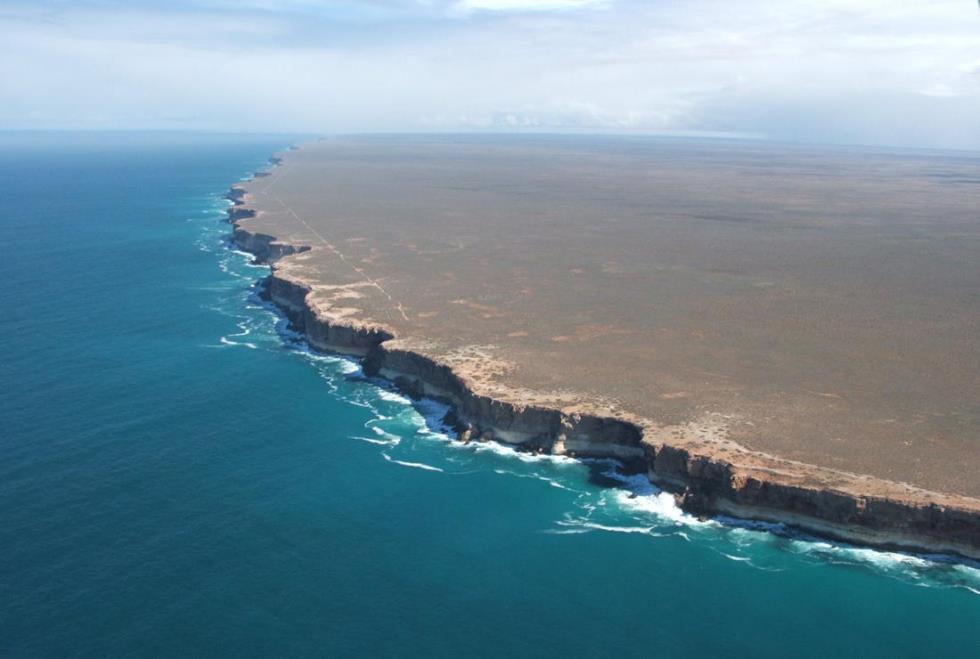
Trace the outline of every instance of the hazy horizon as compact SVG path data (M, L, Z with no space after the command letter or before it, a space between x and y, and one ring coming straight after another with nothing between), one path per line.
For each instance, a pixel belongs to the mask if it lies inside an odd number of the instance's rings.
M942 146L887 144L872 144L853 142L810 141L779 139L757 136L653 132L605 132L591 131L571 132L541 131L528 132L506 131L374 131L322 133L287 131L238 130L167 128L0 128L0 136L62 136L68 134L75 136L131 136L146 139L151 136L157 136L169 142L179 136L220 138L235 136L251 139L279 136L294 140L291 144L300 145L322 139L371 137L376 138L391 138L414 137L429 139L458 137L466 139L474 137L499 138L503 139L540 138L655 140L714 141L721 143L748 143L756 146L818 152L822 150L846 152L852 150L870 153L932 153L971 158L980 153L980 146Z
M908 8L877 0L782 3L772 0L751 0L737 5L711 0L682 3L632 0L279 0L180 0L176 2L99 0L13 0L0 9L0 26L6 37L0 48L0 129L133 130L192 130L258 133L532 133L731 137L802 143L968 149L980 149L980 11L973 0L945 0Z

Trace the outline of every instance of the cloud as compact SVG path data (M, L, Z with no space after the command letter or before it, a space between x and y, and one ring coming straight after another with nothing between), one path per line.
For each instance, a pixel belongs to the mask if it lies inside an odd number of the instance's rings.
M357 2L186 0L171 3L102 1L5 3L0 14L0 127L203 128L329 132L441 130L475 130L751 133L781 139L905 144L980 148L980 125L967 109L980 107L980 63L976 48L980 19L975 6L952 0L899 4L874 0L828 0L788 3L775 0L652 2L645 0L463 0L361 0Z
M461 0L455 5L459 9L465 11L496 11L500 12L543 11L555 11L577 9L589 7L609 6L609 0Z

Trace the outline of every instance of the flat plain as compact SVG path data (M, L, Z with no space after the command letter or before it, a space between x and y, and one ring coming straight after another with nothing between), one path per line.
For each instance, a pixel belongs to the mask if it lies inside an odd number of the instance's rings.
M316 305L358 323L384 325L406 346L447 363L497 398L573 409L604 410L641 419L649 426L707 442L724 441L787 460L902 482L935 491L980 498L980 196L980 157L968 153L798 147L754 142L596 137L371 136L327 138L284 154L281 167L244 185L257 216L242 225L285 242L313 247L276 264L283 274L313 286Z

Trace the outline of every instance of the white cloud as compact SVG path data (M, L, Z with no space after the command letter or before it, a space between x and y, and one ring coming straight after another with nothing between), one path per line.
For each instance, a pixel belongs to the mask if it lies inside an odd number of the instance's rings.
M610 0L461 0L455 5L459 9L465 11L548 11L578 9L587 7L608 6Z
M6 5L0 15L0 127L170 127L337 132L381 130L545 130L643 132L715 131L762 134L781 139L890 143L980 148L978 51L980 18L975 6L953 0L900 4L871 0L792 2L777 0L693 0L677 3L624 0L588 4L574 0L472 0L472 11L460 12L456 0L371 0L328 3L292 0L289 11L271 12L265 0L245 5L218 0L201 0L188 8L145 8L38 4ZM554 11L527 11L532 4L551 6Z

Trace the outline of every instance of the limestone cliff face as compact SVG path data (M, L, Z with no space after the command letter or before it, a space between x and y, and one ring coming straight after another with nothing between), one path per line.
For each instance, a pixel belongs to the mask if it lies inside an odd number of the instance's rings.
M710 456L692 454L688 449L662 445L649 445L647 454L651 480L681 489L680 503L684 509L696 513L721 513L738 517L788 523L824 535L843 540L888 547L925 549L931 551L953 552L976 558L980 553L980 517L976 510L941 504L872 496L863 496L836 490L824 484L795 482L789 477L753 472Z
M263 293L278 306L314 348L362 356L365 373L387 377L412 396L433 396L454 406L453 423L461 440L493 440L530 450L582 457L615 458L631 469L648 473L650 480L675 493L682 508L696 514L722 514L742 518L784 523L831 538L882 547L953 553L980 560L980 502L908 489L907 494L894 482L884 489L895 496L864 495L853 485L862 477L812 468L766 456L767 460L733 460L731 452L714 454L709 448L669 442L649 430L641 420L574 412L546 406L517 404L482 393L479 386L429 355L405 346L387 328L360 323L348 317L335 317L316 308L310 287L283 274L275 267L276 260L311 248L281 243L272 236L251 231L239 222L255 216L244 189L235 186L227 195L234 205L228 210L235 244L273 267ZM833 485L838 476L842 486Z
M236 206L228 209L228 217L229 221L234 222L238 220L248 219L256 216L256 212L252 209L247 208L240 206Z
M266 281L265 295L285 313L295 327L304 333L310 345L318 350L348 353L362 356L393 337L380 328L366 327L344 322L340 319L329 320L319 317L308 301L311 290L304 284L282 276L274 272ZM242 229L236 229L236 233Z
M245 204L247 193L242 187L236 185L231 187L224 197L233 203L227 212L229 221L234 227L232 240L239 248L254 255L257 261L263 263L270 263L287 255L309 250L309 246L296 246L278 242L274 236L246 230L238 226L237 222L256 217L256 211ZM275 165L282 161L277 158L270 158L270 163Z
M232 202L233 205L240 206L244 203L244 199L246 195L246 192L244 188L238 185L233 185L225 195L225 198Z
M520 405L479 394L476 386L453 371L451 367L417 352L380 343L369 352L364 369L370 373L378 373L390 378L411 393L443 399L455 406L459 432L475 438L483 437L533 450L592 457L615 457L639 466L643 453L639 428L630 423L609 417L566 413L558 409L534 405Z
M270 263L290 254L306 251L310 248L305 246L298 247L291 245L277 242L274 236L260 233L253 233L236 227L233 236L233 240L238 247L254 255L257 261L263 263Z

